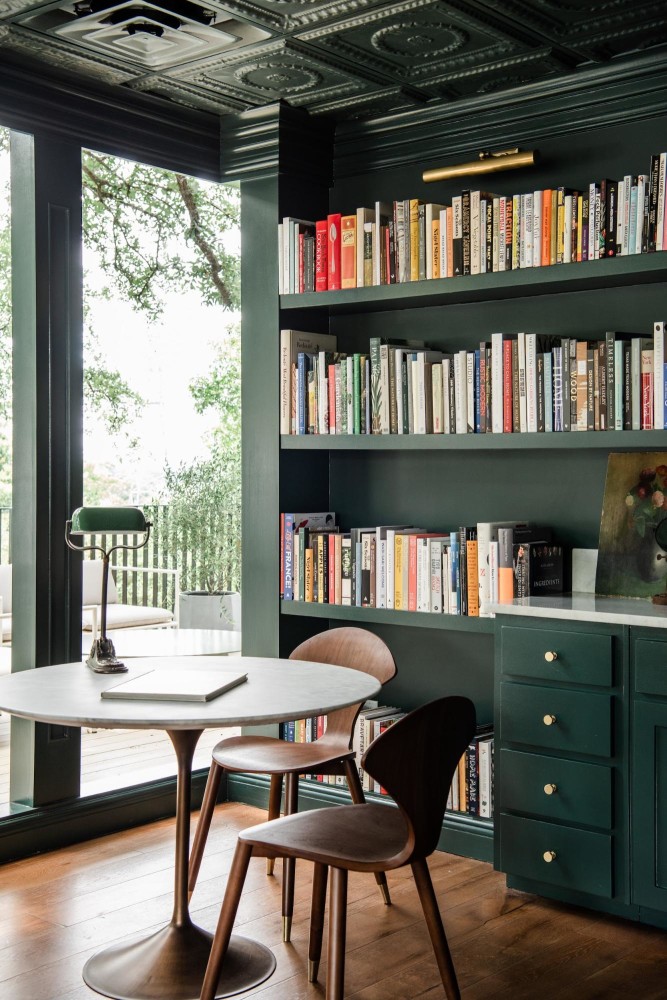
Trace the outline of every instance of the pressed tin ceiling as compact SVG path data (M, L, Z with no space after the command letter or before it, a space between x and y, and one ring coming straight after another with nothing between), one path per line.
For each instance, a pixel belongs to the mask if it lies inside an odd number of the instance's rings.
M390 3L367 0L239 0L78 0L32 3L28 0L0 0L0 46L83 78L108 83L221 115L282 101L315 114L328 114L339 120L370 117L434 102L447 102L575 73L582 66L607 62L624 55L652 49L667 43L667 0L452 0L406 0Z

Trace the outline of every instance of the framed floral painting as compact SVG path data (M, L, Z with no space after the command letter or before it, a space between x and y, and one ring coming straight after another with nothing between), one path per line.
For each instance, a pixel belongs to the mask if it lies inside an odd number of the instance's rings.
M667 516L667 453L661 452L615 453L609 455L603 500L596 579L596 594L650 599L667 591L667 553L656 540L656 528Z

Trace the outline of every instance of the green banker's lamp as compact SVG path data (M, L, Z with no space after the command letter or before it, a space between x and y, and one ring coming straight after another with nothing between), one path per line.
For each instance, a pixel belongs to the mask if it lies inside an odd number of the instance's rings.
M112 640L106 635L109 559L111 554L119 549L136 550L145 546L149 540L151 523L146 520L142 511L135 507L81 507L74 511L71 520L66 521L66 544L75 551L96 551L102 554L103 568L101 602L101 620L99 637L93 641L91 651L86 661L89 668L98 673L113 673L126 672L128 668L116 656ZM72 536L96 535L96 534L143 535L143 539L134 544L120 543L106 550L97 545L77 545L72 540Z

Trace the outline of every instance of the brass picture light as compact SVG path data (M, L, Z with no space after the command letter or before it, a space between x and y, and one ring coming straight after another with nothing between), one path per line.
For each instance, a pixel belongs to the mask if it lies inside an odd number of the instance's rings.
M426 183L445 180L457 177L478 175L531 166L535 165L538 159L538 150L532 150L520 151L518 146L510 149L493 152L486 151L480 152L477 160L423 171L422 179Z

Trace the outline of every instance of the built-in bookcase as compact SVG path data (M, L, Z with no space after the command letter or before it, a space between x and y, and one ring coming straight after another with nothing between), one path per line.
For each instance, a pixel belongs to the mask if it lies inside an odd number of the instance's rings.
M244 302L250 294L248 281L261 300L249 305L249 322L258 319L244 347L247 401L255 408L243 433L253 455L246 454L246 492L263 483L262 496L247 497L244 527L244 647L254 623L251 652L287 652L308 635L343 622L364 625L384 637L394 653L399 672L383 699L406 710L445 693L472 697L481 723L494 720L494 622L487 620L278 601L278 513L289 510L332 510L343 529L364 525L410 523L430 529L451 529L490 520L526 519L553 526L555 537L567 547L596 548L608 453L619 450L667 449L667 431L425 436L278 436L279 332L281 328L335 333L341 352L367 351L370 337L418 338L442 350L472 349L495 332L525 332L594 340L611 330L651 334L653 321L667 318L667 253L388 286L277 297L277 262L273 262L274 304L260 263L272 256L246 215L257 259L244 273ZM426 125L417 112L368 135L368 145L361 154L364 126L348 126L334 146L331 187L311 175L276 183L274 209L264 241L275 248L277 222L285 215L312 219L406 196L445 203L475 180L424 185L421 169L471 157L450 145L445 120L439 125L432 108L428 115L427 158L420 159L417 140L426 136ZM667 124L662 105L648 121L635 120L627 108L640 95L625 95L623 104L613 104L615 125L599 121L584 129L549 101L541 118L536 103L529 121L502 110L486 135L470 124L467 151L519 143L541 149L540 166L483 181L494 191L509 193L564 184L579 188L591 180L645 172ZM446 849L491 859L493 823L447 817L441 844ZM397 145L406 153L402 163L393 149Z

